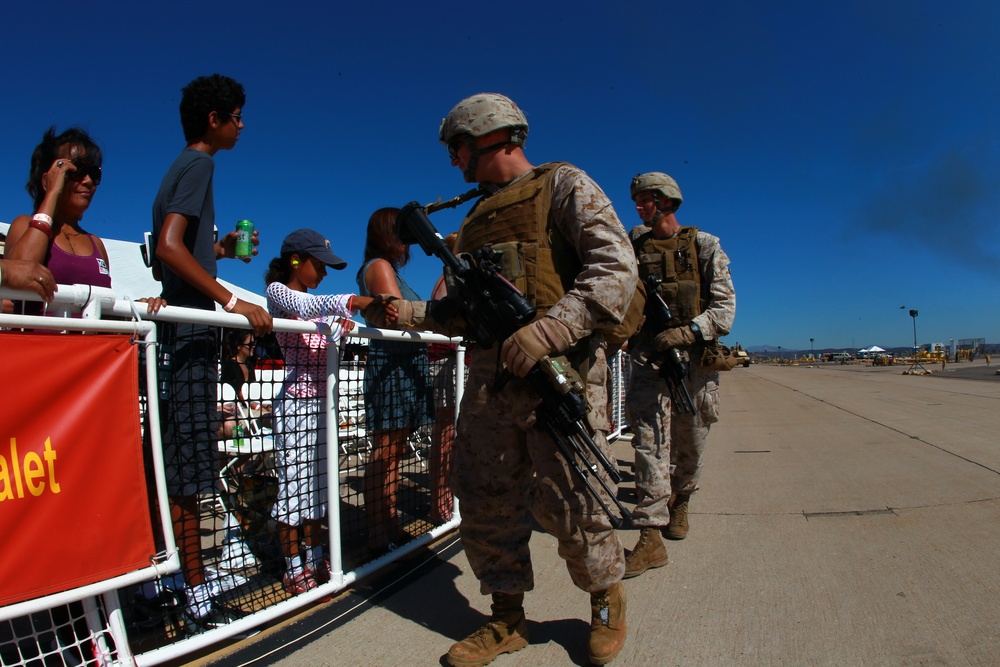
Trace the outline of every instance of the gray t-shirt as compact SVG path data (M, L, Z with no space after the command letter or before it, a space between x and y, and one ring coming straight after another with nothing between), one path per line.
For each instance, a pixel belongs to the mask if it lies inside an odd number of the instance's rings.
M166 217L171 213L181 214L189 220L184 237L184 245L201 267L213 277L217 277L217 264L215 254L215 215L213 191L214 159L206 153L189 148L185 148L170 167L162 180L152 208L154 251ZM163 297L172 305L214 310L216 305L211 298L189 285L166 266L162 266Z

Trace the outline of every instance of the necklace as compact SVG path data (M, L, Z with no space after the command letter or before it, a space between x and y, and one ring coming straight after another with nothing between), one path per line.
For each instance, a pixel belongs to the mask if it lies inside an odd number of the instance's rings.
M72 254L77 255L78 254L73 243L72 237L77 236L81 236L83 232L78 232L74 234L70 234L66 232L67 225L63 224L61 231L62 235L65 237L71 248Z

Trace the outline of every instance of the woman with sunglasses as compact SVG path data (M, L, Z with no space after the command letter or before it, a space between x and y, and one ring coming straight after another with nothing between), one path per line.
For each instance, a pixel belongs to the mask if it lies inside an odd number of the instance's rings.
M83 284L111 288L111 280L107 250L100 238L85 231L80 225L102 178L102 157L100 149L87 133L75 126L56 136L55 127L51 127L33 152L29 177L26 188L34 203L34 214L17 216L11 223L6 242L6 258L37 261L48 267L58 284ZM165 303L159 299L142 299L148 303L147 311L154 312Z

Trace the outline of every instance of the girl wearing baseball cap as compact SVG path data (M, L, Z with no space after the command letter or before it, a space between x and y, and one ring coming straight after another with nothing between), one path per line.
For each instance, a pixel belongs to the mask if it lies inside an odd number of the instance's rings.
M332 252L329 240L313 229L297 229L283 240L280 256L272 259L265 277L268 309L272 317L309 321L329 326L331 334L275 332L285 360L285 381L273 404L275 461L279 485L278 496L272 513L279 526L279 536L287 563L282 585L293 595L312 589L329 578L329 566L323 557L320 528L327 504L326 462L323 447L326 440L326 347L354 329L353 314L369 306L373 299L352 294L314 295L307 292L317 288L330 268L342 270L348 263ZM388 305L391 319L395 319L395 309Z

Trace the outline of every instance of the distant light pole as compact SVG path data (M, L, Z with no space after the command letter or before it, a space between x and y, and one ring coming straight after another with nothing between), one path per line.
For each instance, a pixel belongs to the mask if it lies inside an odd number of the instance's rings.
M782 361L781 350L781 345L777 346L778 350L778 353L779 363Z
M814 350L813 348L814 338L810 338L810 355L812 359L815 359Z
M913 321L913 362L909 370L911 373L917 367L926 372L926 371L920 363L917 355L918 349L916 327L916 318L918 315L918 310L914 309L908 311ZM901 308L905 308L905 306L901 306Z

